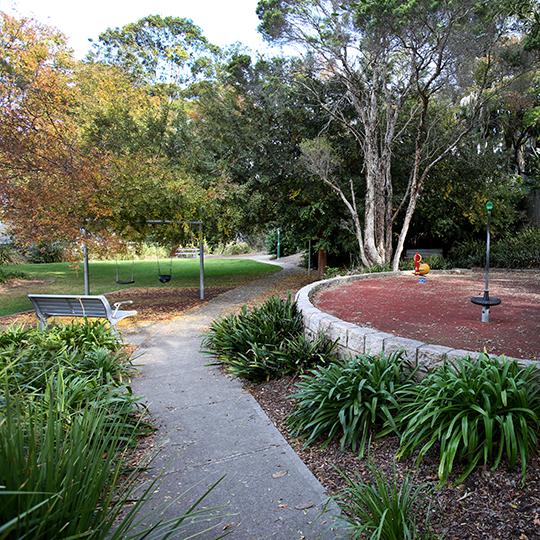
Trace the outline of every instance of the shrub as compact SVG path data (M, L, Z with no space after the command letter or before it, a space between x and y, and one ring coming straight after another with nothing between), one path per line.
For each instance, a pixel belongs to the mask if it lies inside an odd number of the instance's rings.
M495 359L485 354L476 359L467 358L448 363L436 369L414 388L408 389L397 422L404 427L399 456L408 456L419 448L418 463L437 442L440 446L439 479L444 483L452 471L456 458L466 463L458 482L467 477L479 463L485 465L493 460L493 469L498 468L504 453L512 469L520 457L523 479L530 450L539 451L538 430L540 426L540 402L539 391L535 377L539 372L533 365L523 371L515 361Z
M18 326L0 334L0 379L3 391L0 395L0 538L27 538L38 539L87 538L93 540L113 540L143 538L156 540L178 534L194 522L211 520L213 509L197 509L204 496L194 503L185 515L169 520L163 520L162 508L156 508L154 523L141 527L142 521L151 522L152 516L138 514L156 489L159 476L142 487L140 475L150 463L147 459L133 470L127 449L136 444L137 439L154 431L153 427L142 419L138 400L122 382L129 366L127 362L118 362L118 338L99 324L87 323L54 328L49 332Z
M522 269L523 268L540 268L540 228L526 228L513 237L504 240L495 244L493 252L493 262L490 256L490 263L497 267Z
M253 250L246 242L231 242L226 244L220 244L212 250L212 252L221 255L237 255L249 253Z
M86 538L93 540L113 540L141 538L165 538L182 527L195 521L209 521L212 509L197 511L198 500L183 516L164 521L157 508L155 523L133 530L146 516L137 515L156 488L159 477L141 489L140 476L153 458L146 459L130 473L125 472L129 465L123 451L126 443L125 429L122 421L111 422L110 409L115 404L106 398L98 407L95 402L88 402L75 412L68 412L57 405L63 401L52 384L48 391L61 399L42 401L23 400L6 395L6 406L0 416L0 537L41 539Z
M442 257L436 255L432 256L423 258L421 262L429 264L431 270L446 270L450 269L454 266L451 261ZM405 271L411 270L411 271L415 269L414 262L414 258L406 258L401 260L399 266L400 270Z
M399 485L394 463L394 474L391 480L387 479L383 472L374 465L368 457L368 470L372 479L367 481L359 474L349 475L341 473L346 482L346 486L338 491L333 497L343 511L338 519L347 524L345 528L348 539L368 538L372 540L415 540L431 538L429 523L429 511L432 489L426 484L414 486L412 474L408 473Z
M490 266L495 267L514 269L540 268L540 228L531 227L523 230L513 236L497 240L492 240L490 252ZM475 267L484 267L486 263L486 242L473 239L469 239L454 246L448 255L457 266L468 268Z
M239 315L230 314L213 321L203 341L206 353L211 354L235 376L242 377L255 381L263 381L290 373L302 372L312 365L329 362L336 344L328 341L326 337L320 335L311 343L303 337L303 319L290 294L286 301L274 296L263 304L249 312L245 306Z
M64 246L58 243L49 244L45 244L35 244L30 247L28 251L27 258L29 263L37 264L62 262L64 259Z
M24 272L18 271L8 271L1 268L0 269L0 284L6 283L10 280L15 278L19 278L22 279L26 278L26 274Z
M321 438L326 438L323 448L337 435L341 435L341 448L349 447L363 455L370 429L379 429L386 423L394 427L394 415L398 412L400 405L397 398L398 390L404 391L412 386L414 373L409 363L402 359L402 354L394 354L390 356L375 356L361 355L349 360L339 360L327 366L318 367L312 374L306 375L295 385L300 389L292 397L297 400L294 411L289 415L287 422L293 433L304 437L306 446Z
M0 242L0 265L12 265L21 264L24 260L24 259L18 250L14 246L12 243L5 243Z
M283 257L294 254L299 251L297 243L291 233L282 230L279 235L280 257ZM267 234L266 241L266 245L267 253L277 256L278 236L277 230L272 230Z

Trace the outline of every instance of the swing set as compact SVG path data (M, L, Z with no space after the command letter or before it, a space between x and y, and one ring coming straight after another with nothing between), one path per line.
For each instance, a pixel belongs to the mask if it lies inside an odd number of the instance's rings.
M116 283L119 284L125 285L126 284L131 284L135 283L134 276L134 258L132 258L131 275L131 279L126 281L122 280L120 280L119 275L118 257L117 259L116 257Z
M158 224L179 224L198 225L200 233L199 251L200 267L200 300L204 299L204 254L203 231L203 223L198 221L174 221L154 220L150 220L146 222L151 225ZM172 263L173 257L169 257L169 268L167 274L165 269L162 270L162 266L160 264L159 255L156 247L156 257L158 273L158 278L161 283L167 283L171 281L172 277Z
M179 224L198 225L200 233L199 251L200 267L200 299L204 300L204 254L203 231L203 223L198 221L173 221L149 220L146 224ZM170 256L168 274L164 268L163 272L159 259L159 255L156 247L156 257L158 274L158 278L161 283L167 283L171 281L172 277L172 258ZM88 250L85 244L83 248L84 260L84 271L85 295L90 295L89 268ZM131 278L127 280L120 279L120 273L118 259L116 257L116 283L122 285L131 284L135 283L134 264L135 261L133 256L131 268ZM83 234L87 233L83 228Z

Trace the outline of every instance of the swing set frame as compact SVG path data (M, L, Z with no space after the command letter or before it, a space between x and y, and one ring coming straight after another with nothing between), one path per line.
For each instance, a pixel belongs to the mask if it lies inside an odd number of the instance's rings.
M205 300L204 291L204 252L203 229L203 222L199 221L181 221L159 220L147 220L147 224L151 225L160 224L180 224L197 225L200 232L199 250L200 268L200 299ZM83 262L84 276L85 295L90 295L89 261L88 254L88 249L85 243L83 247L84 264ZM86 234L86 230L82 229L83 234Z

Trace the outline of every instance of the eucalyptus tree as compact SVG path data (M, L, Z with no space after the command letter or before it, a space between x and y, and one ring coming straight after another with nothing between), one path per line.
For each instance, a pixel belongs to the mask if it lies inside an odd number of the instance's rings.
M153 86L160 85L168 87L174 92L179 86L213 73L213 66L220 49L211 44L203 34L202 30L189 19L169 16L150 15L120 28L110 28L100 34L97 42L93 44L93 49L87 58L92 61L118 66L136 83Z
M308 168L339 196L351 215L363 263L368 266L392 261L393 267L397 269L412 218L430 172L465 142L467 136L479 122L479 112L509 81L519 75L519 69L508 72L501 59L509 45L520 40L520 28L510 9L500 2L478 4L475 0L412 0L405 3L400 0L260 0L256 11L261 21L260 29L267 39L297 45L310 54L321 78L336 80L341 93L318 101L323 114L346 127L356 140L362 156L361 171L365 178L361 191L353 181L338 174L340 162L328 139L317 139L304 144L303 151ZM396 146L412 131L413 144L406 186L402 193L396 193L392 170ZM441 115L454 123L443 139L437 137L437 125ZM393 228L400 221L401 225L394 250L395 234ZM304 88L312 92L312 84L306 80ZM352 107L355 114L343 114Z

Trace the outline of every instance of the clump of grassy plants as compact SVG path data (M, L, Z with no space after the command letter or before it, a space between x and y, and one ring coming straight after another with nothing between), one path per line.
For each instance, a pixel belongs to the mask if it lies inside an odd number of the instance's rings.
M187 529L192 523L211 520L213 509L198 510L200 499L180 517L163 521L158 507L153 518L139 513L156 488L157 479L141 487L141 473L148 465L148 459L133 469L128 462L129 450L135 446L138 438L154 431L153 426L143 420L138 400L127 385L131 364L120 354L122 345L117 336L99 323L86 323L53 328L52 332L14 327L0 335L0 539L31 538L35 540L87 538L92 540L161 539L179 535L183 528L191 539ZM150 526L141 526L143 520L153 522ZM199 534L207 533L211 526Z
M327 366L320 366L311 373L302 377L296 385L299 390L292 397L297 400L293 413L288 417L287 422L293 433L304 437L306 446L321 438L326 439L323 448L336 436L341 436L341 448L351 448L362 456L371 429L381 429L386 424L395 427L394 418L400 408L398 390L405 391L414 384L414 371L409 363L403 359L400 352L389 356L380 356L360 355L349 360L338 360Z
M224 365L232 375L254 381L269 380L286 374L301 373L313 366L330 362L336 345L323 336L318 336L313 340L306 339L303 334L303 320L295 302L289 295L286 301L274 296L270 300L249 312L245 305L240 314L230 314L213 321L209 330L206 334L203 344L206 353L215 356L220 364Z
M365 538L372 540L426 540L433 537L429 524L429 509L433 488L427 484L415 485L412 474L407 474L403 480L399 483L394 461L393 478L389 480L382 471L368 457L367 466L370 479L366 480L363 476L357 473L353 474L341 473L346 483L345 487L339 490L334 497L343 512L340 516L340 521L346 523L344 528L348 538L356 539Z
M466 478L479 463L483 465L492 464L493 469L497 468L505 454L511 469L520 460L524 480L529 451L539 452L540 448L538 433L540 426L540 392L537 378L540 371L534 365L524 370L514 361L489 357L485 354L475 358L459 359L437 368L422 381L403 395L403 405L396 421L403 427L401 446L398 456L408 456L419 449L418 463L435 444L440 446L439 477L442 483L448 478L456 461L464 463L463 471L457 480L459 482Z

